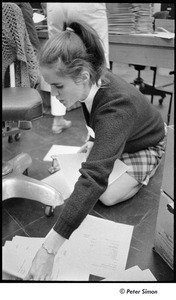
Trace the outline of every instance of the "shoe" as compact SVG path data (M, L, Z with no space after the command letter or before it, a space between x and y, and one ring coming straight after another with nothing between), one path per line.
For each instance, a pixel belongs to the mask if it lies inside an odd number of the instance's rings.
M65 120L62 120L61 124L57 124L53 122L52 131L54 134L58 134L62 132L63 130L68 128L71 127L72 123L73 122L63 119Z

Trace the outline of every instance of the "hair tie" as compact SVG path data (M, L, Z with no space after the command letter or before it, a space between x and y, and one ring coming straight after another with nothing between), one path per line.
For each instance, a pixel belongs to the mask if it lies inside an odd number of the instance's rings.
M66 31L74 32L74 30L72 28L68 27L66 27Z

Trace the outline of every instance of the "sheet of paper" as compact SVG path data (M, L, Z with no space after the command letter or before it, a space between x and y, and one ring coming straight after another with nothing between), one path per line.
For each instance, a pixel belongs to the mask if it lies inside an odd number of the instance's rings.
M107 278L106 278L101 281L117 281L115 282L124 281L128 281L132 282L141 281L156 281L156 279L153 275L151 271L148 269L142 271L138 266L135 266L131 268L124 271L118 272L114 272L114 274L113 274Z
M137 266L135 266L129 269L125 270L124 270L120 272L113 272L115 273L109 276L109 277L102 280L103 281L136 281L138 277L139 280L139 274L141 273L141 269Z
M46 155L43 160L46 161L52 161L52 160L51 156L53 155L66 154L70 154L77 153L80 148L80 147L75 146L71 146L57 145L53 145L50 149L48 153Z
M74 190L75 183L76 183L81 174L79 171L79 170L81 167L82 162L85 162L86 160L86 154L84 153L75 153L73 154L64 154L58 155L58 159L61 170L63 173L63 175L68 185L71 192Z
M128 255L133 229L133 226L121 224L88 215L77 230L74 231L69 240L65 242L58 252L55 258L51 280L66 281L88 281L89 276L90 274L105 278L113 274L113 272L119 272L125 270L126 263ZM32 261L37 251L45 239L43 238L16 237L11 241L6 242L3 248L3 271L23 279L27 274L31 266ZM47 236L51 233L52 229Z
M14 245L27 246L32 244L30 243L34 243L36 246L37 244L40 245L41 243L41 239L43 238L39 237L31 237L29 238L25 236L16 236L18 235L14 236L12 240L14 244ZM6 243L11 243L11 241L6 241Z
M142 276L140 277L142 280L143 281L157 281L153 274L152 273L149 269L144 270L142 272Z
M63 261L62 258L60 263L57 258L57 263L59 263L59 265L56 265L56 262L54 266L52 275L51 280L56 281L89 281L89 273L82 269L80 269L76 266L71 266L71 268L68 267L70 266Z
M3 246L2 267L3 271L18 277L22 279L26 276L31 266L32 261L37 251L40 247L44 240L44 238L36 239L32 239L25 237L22 238L24 239L17 239L11 242L6 242L4 248Z
M77 230L74 231L69 240L65 242L56 256L52 276L54 278L69 278L69 274L70 270L77 270L77 274L91 274L105 278L113 273L121 270L125 270L133 229L133 226L121 224L88 215Z
M38 13L33 13L33 19L34 23L38 23L46 19L45 16Z
M140 36L138 35L145 36L158 37L166 39L174 39L175 37L175 33L173 33L166 31L157 31L159 32L151 33L138 33L137 35ZM136 34L136 33L134 34L135 36Z
M161 37L159 38L169 39L173 39L175 37L175 33L167 32L156 32L155 35Z

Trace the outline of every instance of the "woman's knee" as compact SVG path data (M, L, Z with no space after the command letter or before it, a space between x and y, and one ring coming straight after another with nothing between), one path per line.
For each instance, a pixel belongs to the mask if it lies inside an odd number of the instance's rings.
M104 193L102 195L99 200L105 205L107 206L111 206L129 199L135 195L138 192L142 185L137 182L136 180L126 173L121 176L121 177L108 187Z
M116 204L122 202L131 198L138 192L141 187L140 183L139 185L135 187L130 191L128 193L124 193L124 195L109 195L108 192L102 195L99 200L105 205L107 206L111 206Z

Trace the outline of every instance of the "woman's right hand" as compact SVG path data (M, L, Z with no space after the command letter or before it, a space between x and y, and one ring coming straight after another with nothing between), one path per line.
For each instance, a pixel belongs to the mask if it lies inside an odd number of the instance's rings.
M31 268L30 269L27 275L24 279L25 280L32 280L41 281L50 280L52 272L54 260L54 254L48 254L46 250L42 247L41 247L36 254L32 262Z
M51 278L55 256L59 249L65 241L66 239L64 238L54 230L52 230L45 240L44 244L44 248L43 245L37 252L32 262L31 268L30 269L27 275L24 279L25 280L34 280L38 281L42 280L52 280ZM52 250L51 253L50 252L49 254L47 249Z

